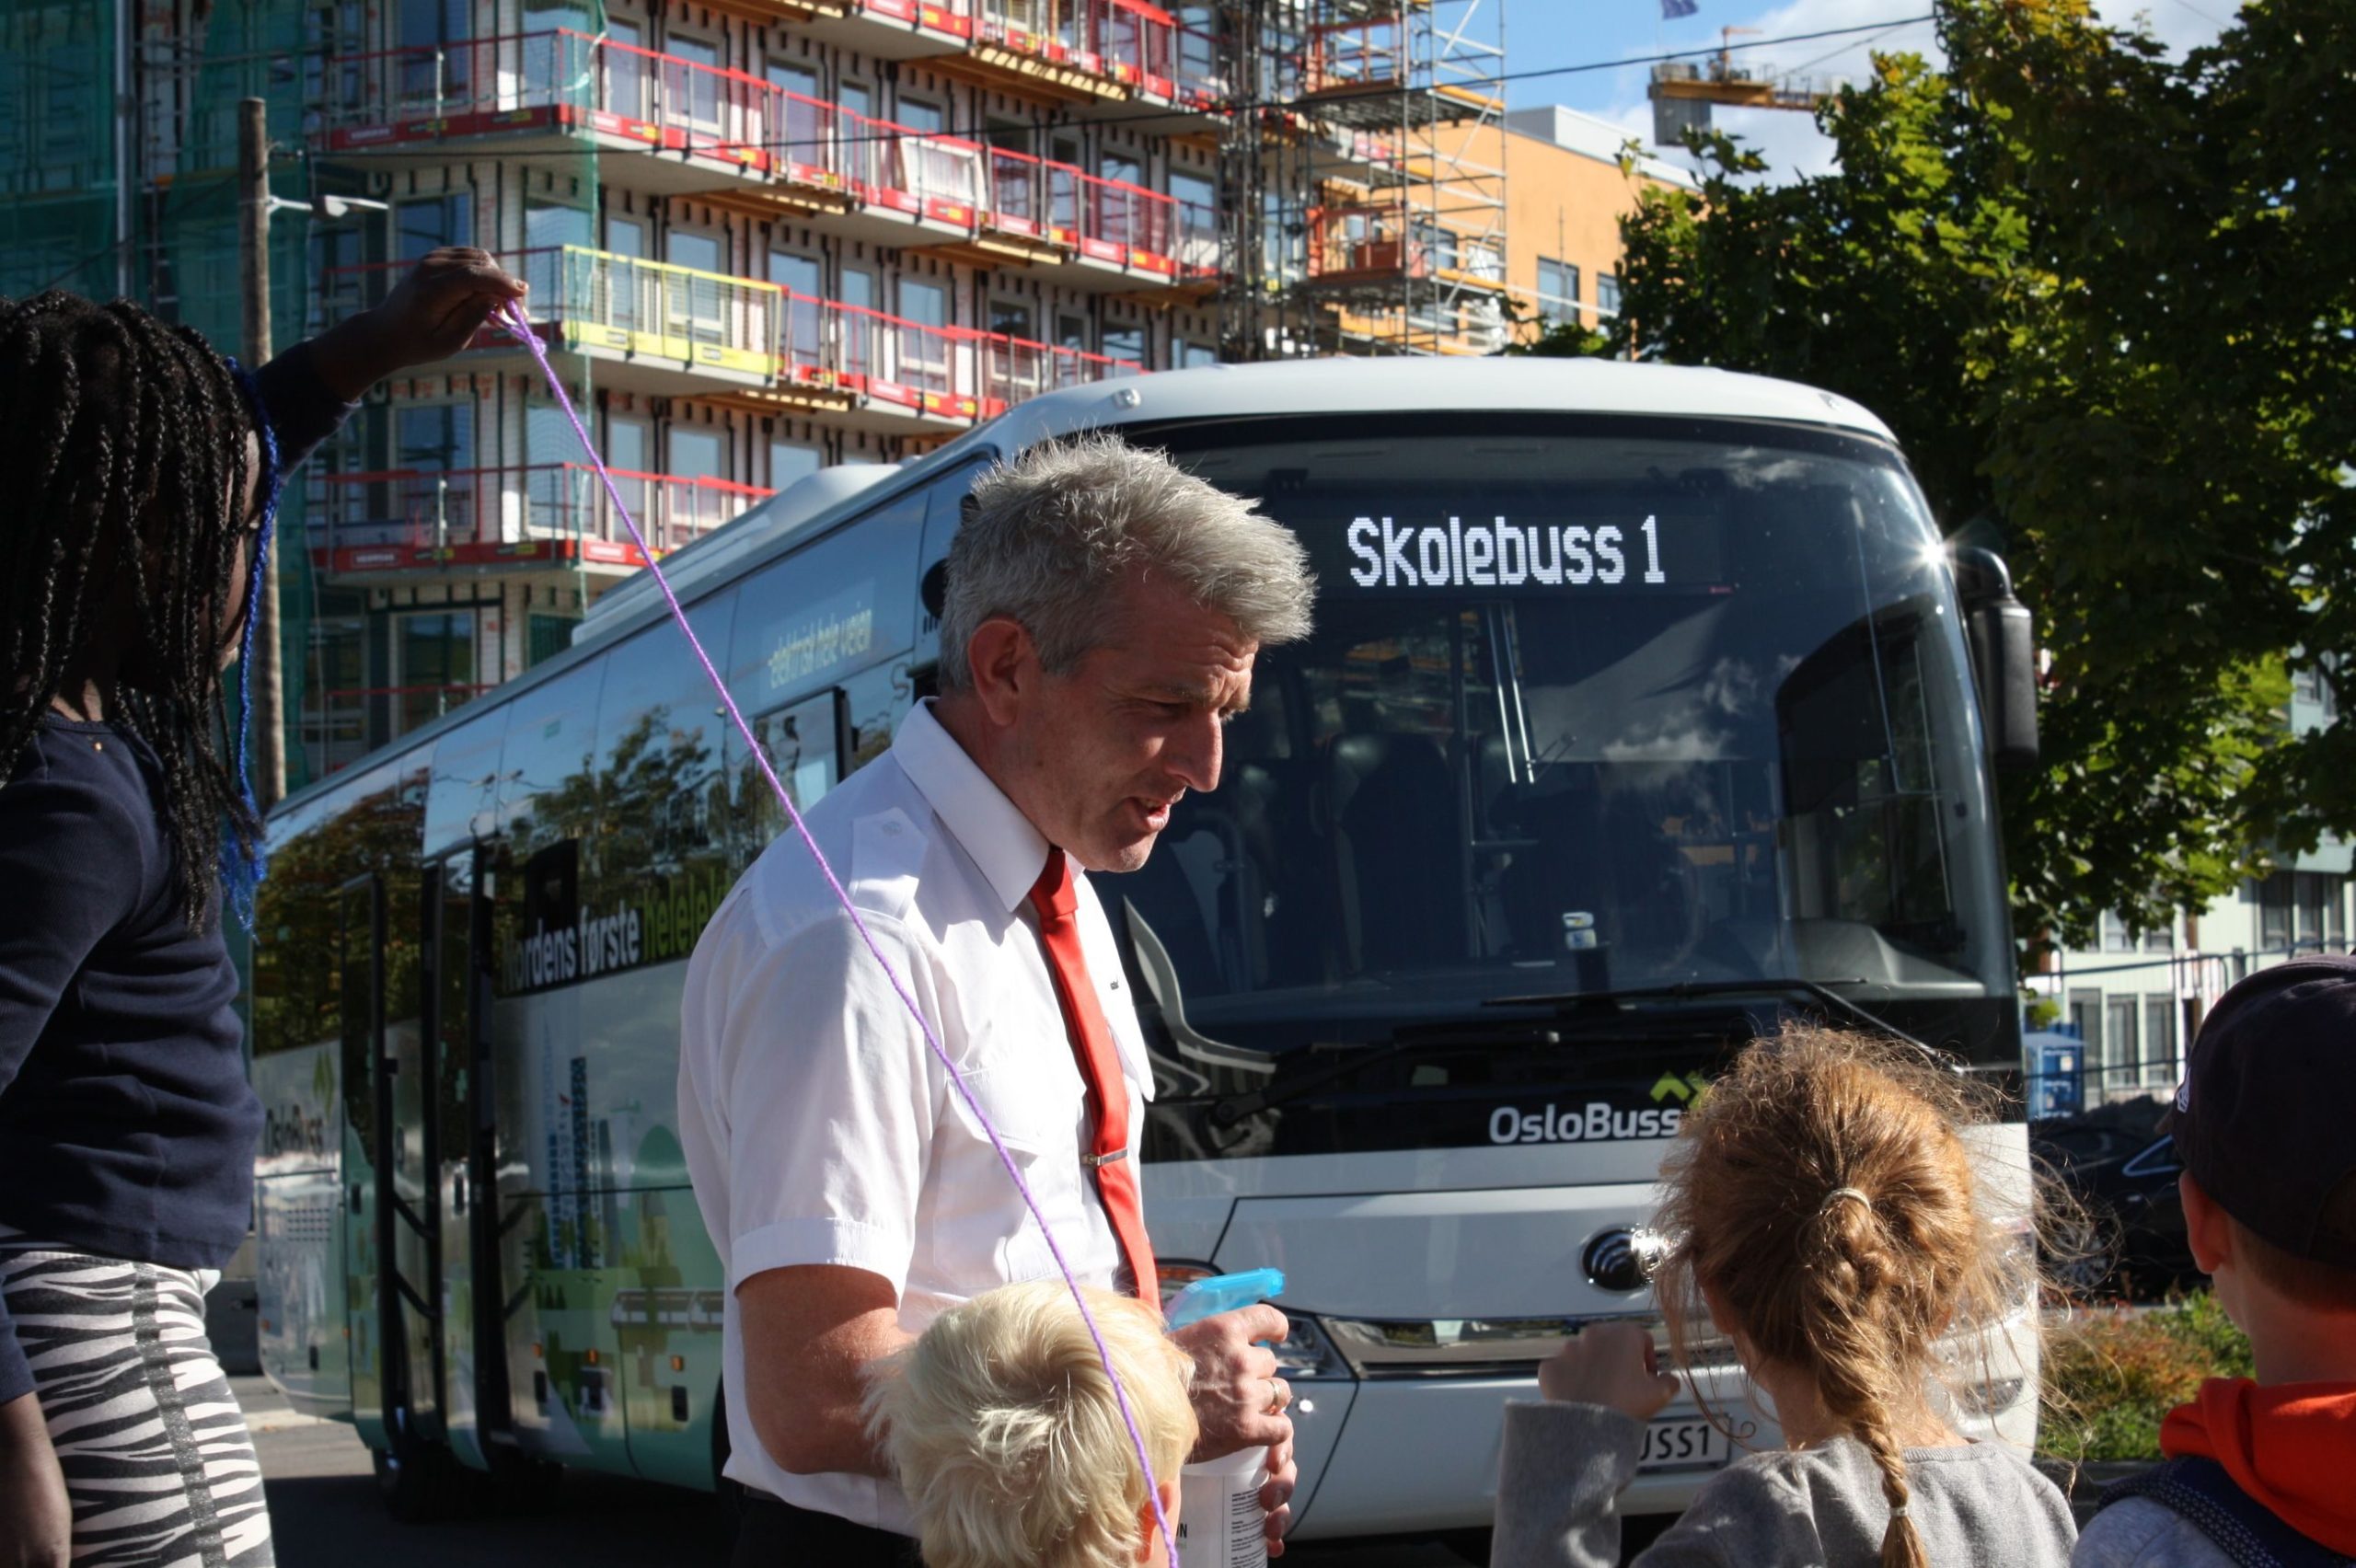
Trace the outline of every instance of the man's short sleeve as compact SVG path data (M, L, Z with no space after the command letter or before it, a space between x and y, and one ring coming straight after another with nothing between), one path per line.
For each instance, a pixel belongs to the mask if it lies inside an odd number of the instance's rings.
M929 1048L904 1002L847 916L824 916L753 957L734 986L720 1032L715 1107L723 1118L729 1197L730 1289L765 1270L804 1264L830 1264L866 1269L904 1290L914 1250L916 1218L936 1101ZM938 1017L930 956L895 919L868 912L867 926L928 1015Z

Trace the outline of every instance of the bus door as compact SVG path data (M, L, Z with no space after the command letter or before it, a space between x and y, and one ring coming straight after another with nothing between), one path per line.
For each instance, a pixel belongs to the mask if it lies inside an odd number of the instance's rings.
M406 975L381 975L379 996L397 986L404 999L380 1010L396 1015L385 1020L374 1061L378 1282L381 1343L385 1348L384 1406L388 1422L405 1416L404 1432L433 1440L444 1435L445 1371L440 1331L442 1296L436 1069L439 1054L430 1019L436 986L414 968ZM398 912L380 910L380 921L389 916L409 928L377 949L386 960L400 956L420 969L437 950L430 937L440 908L438 868L421 880L419 903Z
M469 1467L491 1469L486 1445L507 1428L504 1362L497 1318L496 1210L489 1156L490 866L486 850L468 847L425 869L422 890L421 950L427 968L426 1039L433 1082L417 1097L423 1109L422 1144L431 1150L430 1234L421 1235L429 1272L438 1282L422 1325L433 1333L433 1365L439 1368L438 1411L450 1445Z
M384 909L382 883L372 872L346 882L340 888L338 921L341 1076L345 1104L345 1222L342 1228L352 1408L362 1436L373 1448L384 1447L383 1416L388 1407L383 1332L386 1317L380 1308L380 1231L377 1225L380 1105L378 1089L385 1038L382 974Z

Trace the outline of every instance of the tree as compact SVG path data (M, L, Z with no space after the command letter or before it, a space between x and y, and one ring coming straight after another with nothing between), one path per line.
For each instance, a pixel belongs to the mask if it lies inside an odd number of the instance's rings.
M2346 167L2356 147L2356 10L2339 0L2262 0L2213 46L2172 63L2147 39L2098 27L2082 0L1940 0L1945 73L1909 54L1877 58L1871 80L1841 93L1819 115L1840 155L1832 174L1767 185L1759 156L1722 133L1695 142L1707 171L1699 191L1647 190L1623 225L1623 313L1604 335L1556 333L1535 352L1617 353L1782 375L1844 393L1878 412L1900 436L1942 526L2006 555L2051 659L2041 767L2004 782L2006 837L2023 930L2083 943L2106 908L2148 927L2227 890L2267 858L2356 824L2356 725L2294 738L2283 720L2292 664L2317 666L2343 699L2356 680L2334 656L2356 644L2356 538L2348 467L2356 453L2356 211Z

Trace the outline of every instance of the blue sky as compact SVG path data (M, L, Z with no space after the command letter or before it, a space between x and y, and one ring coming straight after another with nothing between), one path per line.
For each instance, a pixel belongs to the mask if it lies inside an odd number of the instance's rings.
M1929 0L1700 0L1696 16L1661 20L1658 0L1508 0L1503 11L1509 73L1644 55L1669 50L1715 48L1723 27L1751 28L1767 39L1926 15ZM1648 141L1652 119L1645 95L1647 66L1510 82L1507 97L1513 109L1559 102L1603 118ZM1935 52L1932 28L1923 24L1847 38L1745 51L1737 55L1754 66L1819 76L1862 75L1868 50ZM2112 26L2142 25L2176 52L2214 40L2235 0L2097 0L2096 8ZM1830 146L1804 113L1719 110L1717 123L1759 144L1775 171L1819 172L1830 164ZM1500 0L1478 0L1490 18Z

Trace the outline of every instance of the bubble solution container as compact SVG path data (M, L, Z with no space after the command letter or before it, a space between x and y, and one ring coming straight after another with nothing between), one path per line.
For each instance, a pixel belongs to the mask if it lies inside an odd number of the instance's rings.
M1267 1479L1265 1448L1247 1447L1227 1458L1187 1465L1182 1470L1180 1512L1176 1528L1183 1568L1265 1568L1267 1555L1259 1494ZM1260 1303L1282 1293L1285 1282L1282 1271L1268 1268L1193 1281L1170 1301L1165 1312L1167 1326L1173 1331L1215 1315Z

